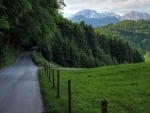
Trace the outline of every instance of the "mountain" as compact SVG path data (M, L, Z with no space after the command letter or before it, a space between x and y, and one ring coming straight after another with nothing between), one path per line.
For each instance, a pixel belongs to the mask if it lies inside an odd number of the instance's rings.
M140 12L132 11L128 13L124 14L126 15L121 16L111 12L98 13L97 11L88 9L87 9L80 11L73 15L70 19L72 22L80 23L79 22L83 21L87 24L92 25L94 27L96 27L106 25L112 23L117 23L123 20L148 20L150 19L150 15L148 13Z
M83 16L79 15L74 17L71 19L72 21L78 23L82 21L84 21L86 24L91 25L94 27L96 27L106 25L110 23L116 23L120 21L120 20L114 17L109 16L111 17L96 18L87 18Z
M33 47L41 48L40 49L41 54L50 62L55 62L63 66L70 67L93 67L107 65L118 64L126 62L130 63L134 63L143 61L143 57L141 53L136 49L128 45L124 40L120 39L112 39L109 37L96 34L93 28L87 25L83 22L80 24L76 24L63 18L57 11L57 3L54 2L57 0L43 0L31 2L28 0L14 0L16 1L10 0L5 0L5 2L0 2L0 49L0 67L8 64L13 63L11 59L15 59L15 56L18 56L17 52L18 53L28 49L30 52ZM123 49L126 51L119 51ZM33 8L29 6L34 6Z
M73 17L78 16L84 16L86 18L95 18L93 19L97 18L98 19L106 17L116 17L117 18L121 16L117 15L114 13L108 12L100 13L96 12L98 11L87 9L77 12L74 16L73 14Z
M138 12L134 11L132 11L128 13L123 16L122 17L123 20L141 20L141 19L145 20L149 20L150 19L150 15L147 13Z
M99 13L94 10L91 10L88 9L80 11L71 17L70 20L74 22L78 23L82 21L83 21L87 24L92 25L94 27L96 27L109 24L112 23L116 23L120 21L120 16L115 14L116 13L106 13L108 12L104 13Z
M87 9L85 10L80 11L73 16L75 17L82 16L86 18L100 18L100 15L94 10Z
M135 21L131 20L126 20L122 21L116 24L111 24L97 28L96 27L96 31L100 33L100 34L104 34L110 36L115 36L120 37L124 39L128 40L136 46L140 48L145 52L145 51L149 51L150 49L150 31L149 33L150 25L150 20L139 20Z

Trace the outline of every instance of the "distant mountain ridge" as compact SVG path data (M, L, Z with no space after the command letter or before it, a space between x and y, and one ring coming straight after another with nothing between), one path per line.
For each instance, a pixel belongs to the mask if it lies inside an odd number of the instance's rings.
M121 16L111 12L98 13L97 11L88 9L87 9L80 11L73 15L70 19L72 22L80 23L79 22L83 21L87 24L92 25L94 27L96 27L106 25L111 23L115 23L119 22L123 20L139 20L143 19L144 20L148 20L150 19L150 15L147 13L145 13L133 11L130 12L125 14L126 15Z
M119 16L114 13L109 12L101 13L96 12L98 11L87 9L77 12L75 15L72 16L83 16L87 18L97 18L98 19L106 17L111 17L109 16L113 17L111 16L116 17L117 17Z
M128 13L123 16L122 17L123 20L149 20L150 19L150 15L148 13L142 12L144 13L140 12L132 11Z
M91 26L96 27L104 25L111 23L116 23L120 21L120 20L115 17L111 17L110 15L110 17L96 18L87 18L83 16L79 15L74 17L71 19L72 21L78 23L82 21L84 21L86 24L93 25Z

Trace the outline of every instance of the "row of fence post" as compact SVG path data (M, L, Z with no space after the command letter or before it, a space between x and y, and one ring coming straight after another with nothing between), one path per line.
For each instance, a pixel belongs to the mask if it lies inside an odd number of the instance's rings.
M45 65L44 69L47 77L50 83L51 81L52 83L52 87L55 88L55 69L51 68L50 65L46 64ZM71 80L68 80L68 113L72 113L72 97L71 84ZM60 98L60 70L56 70L57 72L57 86L56 84L57 88L57 92L56 97L59 98ZM108 105L107 100L102 100L101 103L101 113L108 113L107 108L107 103Z

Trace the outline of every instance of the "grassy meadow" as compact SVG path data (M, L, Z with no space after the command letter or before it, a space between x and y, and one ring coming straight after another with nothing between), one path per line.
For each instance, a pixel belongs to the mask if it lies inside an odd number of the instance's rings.
M46 106L46 110L50 112L51 113L67 113L68 111L68 106L67 101L68 103L67 94L67 81L70 80L72 81L72 108L73 113L101 113L101 100L107 99L108 103L108 113L150 113L150 107L149 109L150 101L150 63L140 63L138 64L131 64L112 66L103 67L87 69L70 71L66 70L60 72L60 97L58 100L56 97L56 88L52 88L52 83L48 81L48 80L43 69L39 69L39 77L40 81L41 89L43 96L44 102Z

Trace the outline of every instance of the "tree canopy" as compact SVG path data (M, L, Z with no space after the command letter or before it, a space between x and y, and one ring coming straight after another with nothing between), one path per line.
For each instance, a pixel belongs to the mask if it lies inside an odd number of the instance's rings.
M134 44L136 47L141 48L145 53L148 50L150 50L150 31L149 33L150 25L150 20L140 20L136 21L128 20L124 20L126 21L122 21L116 24L111 24L101 27L97 28L96 31L102 34L105 34L111 36L109 35L113 36L111 35L117 36L124 39L125 40L127 40Z
M23 50L32 48L32 47L36 46L42 49L42 54L43 52L44 57L50 61L53 61L64 66L88 67L92 67L122 63L130 63L139 62L143 61L143 57L141 53L137 49L132 47L128 42L118 38L115 36L109 36L105 35L97 34L91 26L87 25L83 22L79 24L75 24L68 20L63 18L58 12L58 4L56 0L0 0L0 48L2 48L0 51L0 58L4 58L9 55L5 53L9 53L10 49L23 51ZM5 61L1 60L0 64Z

